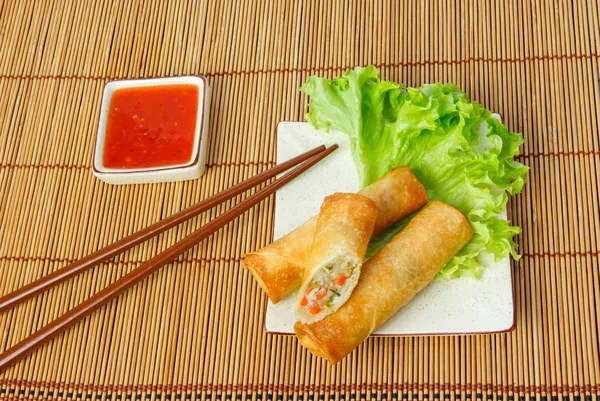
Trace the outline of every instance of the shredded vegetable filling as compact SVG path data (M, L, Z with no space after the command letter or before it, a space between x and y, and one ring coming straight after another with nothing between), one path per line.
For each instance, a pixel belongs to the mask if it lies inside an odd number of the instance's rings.
M343 293L348 280L354 273L355 267L357 266L347 261L337 263L331 262L327 265L322 274L316 276L310 283L303 298L300 303L302 307L306 308L311 315L316 315L329 309Z

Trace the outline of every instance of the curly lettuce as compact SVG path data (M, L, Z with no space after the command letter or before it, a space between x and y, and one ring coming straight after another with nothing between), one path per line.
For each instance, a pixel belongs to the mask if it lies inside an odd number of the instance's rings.
M514 160L523 141L522 135L511 132L486 109L476 102L471 102L464 93L452 84L429 84L419 88L405 88L397 83L380 79L377 68L370 66L365 68L358 67L333 80L311 76L300 90L310 96L309 111L305 117L316 129L327 132L332 128L349 136L353 156L361 186L369 185L384 175L392 168L408 165L427 190L430 200L436 199L454 206L466 215L474 232L474 238L440 271L440 276L451 278L468 275L478 279L484 270L479 258L483 252L493 254L497 261L510 254L515 260L519 258L513 238L521 230L499 216L505 208L509 196L522 191L528 167ZM373 254L406 225L404 220L393 226L370 244L369 254Z

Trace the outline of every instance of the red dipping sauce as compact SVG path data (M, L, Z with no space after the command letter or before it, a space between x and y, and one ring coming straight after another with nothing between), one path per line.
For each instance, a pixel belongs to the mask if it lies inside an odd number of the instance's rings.
M110 102L106 128L103 158L103 167L121 169L159 167L189 163L193 153L198 105L198 89L196 85L179 84L172 85L125 88L116 90L113 94Z

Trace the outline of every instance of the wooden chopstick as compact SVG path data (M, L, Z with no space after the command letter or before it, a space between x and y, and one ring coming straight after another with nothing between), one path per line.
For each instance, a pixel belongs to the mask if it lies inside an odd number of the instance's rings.
M304 172L338 148L338 145L333 145L308 159L302 164L267 186L205 225L198 230L135 269L33 334L0 355L0 370L4 369L29 353L34 349L104 305L179 256L246 211L273 193L279 188ZM253 177L249 181L256 185L261 182Z
M0 312L7 310L17 304L35 296L53 286L57 285L94 266L106 261L123 252L221 203L226 200L238 195L264 181L298 164L307 160L325 150L325 146L320 146L287 161L202 201L130 235L89 255L51 273L0 298Z

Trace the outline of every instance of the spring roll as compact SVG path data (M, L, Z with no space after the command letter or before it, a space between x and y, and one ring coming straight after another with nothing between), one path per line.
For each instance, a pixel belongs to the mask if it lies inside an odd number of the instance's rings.
M370 334L387 320L428 284L445 264L471 240L473 233L467 220L461 212L439 201L433 201L414 217L407 226L377 253L363 265L360 280L346 303L336 312L313 324L297 322L294 328L300 342L314 354L327 359L331 364L335 364L359 346Z
M380 209L373 200L362 195L354 194L337 193L325 198L319 213L313 242L307 261L308 270L298 294L296 305L296 314L297 320L307 323L313 323L336 311L349 297L357 283L360 271L375 224Z
M285 236L257 251L244 255L243 266L250 270L256 280L272 302L277 303L291 293L300 286L306 270L306 262L312 243L316 227L317 217L315 216ZM380 210L374 227L373 235L380 233L393 223L405 217L419 209L427 203L427 193L408 167L401 167L394 170L358 193L373 200L378 206Z

